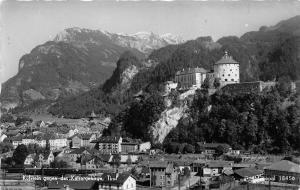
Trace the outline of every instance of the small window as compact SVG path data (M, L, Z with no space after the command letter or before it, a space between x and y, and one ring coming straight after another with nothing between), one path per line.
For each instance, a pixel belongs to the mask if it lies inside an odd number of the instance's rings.
M232 71L232 69L229 70Z
M224 73L222 76L224 77Z
M230 76L230 74L227 75Z
M231 81L234 81L234 79L231 79Z
M224 80L227 81L227 79Z

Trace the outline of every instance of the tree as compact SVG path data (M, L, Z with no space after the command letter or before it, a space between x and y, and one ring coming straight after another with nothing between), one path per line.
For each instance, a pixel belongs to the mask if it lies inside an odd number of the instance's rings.
M46 145L44 153L47 154L49 154L51 151L50 144L49 140L46 140Z
M291 93L291 82L292 82L290 78L291 77L285 76L283 76L279 78L278 81L277 87L278 91L279 92L281 96L286 97Z
M186 144L183 151L185 153L194 153L195 151L195 147L194 146L190 144Z
M227 152L228 152L228 148L226 146L220 145L218 147L217 145L215 152L215 156L220 156Z
M208 89L210 87L209 80L208 78L204 78L206 79L204 80L202 86L201 84L201 88Z
M183 172L184 176L189 177L190 177L191 173L190 169L188 167L184 167Z
M26 158L28 155L28 151L26 146L22 144L20 145L18 145L13 154L12 159L15 163L16 165L14 166L18 167L22 167L24 166L24 162Z
M130 155L128 155L128 157L126 161L127 165L129 165L129 167L132 163L132 160Z
M216 78L214 81L214 86L215 88L219 88L221 84L220 82L220 78Z
M117 166L115 167L119 167L121 164L121 155L120 154L116 154L114 155L113 156L113 161L112 159L113 163Z
M18 116L15 122L15 125L18 126L23 124L27 122L28 120L28 122L32 122L33 120L31 118L23 116L19 117Z
M5 153L11 151L13 149L13 145L9 142L1 142L0 145L0 153Z
M3 114L0 119L0 122L3 123L14 123L15 121L12 115L8 114Z

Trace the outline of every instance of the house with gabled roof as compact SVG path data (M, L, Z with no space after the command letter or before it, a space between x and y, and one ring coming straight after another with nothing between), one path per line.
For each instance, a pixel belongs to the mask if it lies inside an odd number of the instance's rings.
M39 168L40 167L44 165L45 165L49 166L51 162L53 162L55 157L54 156L52 151L45 151L45 152L37 154L36 153L36 157L33 159L36 160L36 164Z
M162 161L154 161L149 163L150 173L150 180L151 186L164 187L173 187L177 179L178 174L177 170L172 162Z
M233 161L214 160L213 160L208 161L210 162L206 162L205 166L203 168L203 176L206 177L210 177L217 176L221 175L224 171L232 171L233 163Z
M242 168L240 169L234 170L234 176L236 180L249 182L250 183L257 183L265 181L264 177L263 176L263 171L255 169L256 168Z
M16 135L18 136L12 137L10 139L11 143L12 142L14 149L17 148L18 145L22 144L22 142L23 136L21 135Z
M127 190L136 190L136 179L131 175L127 173L123 173L119 174L120 173L115 173L109 174L111 173L106 173L101 176L102 180L99 181L99 189L104 190L118 189Z
M24 165L27 166L32 166L33 162L34 164L34 159L36 156L35 152L34 154L29 154L26 158L24 162Z

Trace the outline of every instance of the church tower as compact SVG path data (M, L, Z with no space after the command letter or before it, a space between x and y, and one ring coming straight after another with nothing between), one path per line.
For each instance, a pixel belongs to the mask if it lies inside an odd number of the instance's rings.
M214 74L215 78L219 78L220 80L221 87L227 85L227 84L238 83L240 82L239 71L239 63L232 58L232 56L229 56L226 50L225 53L223 57L218 61L214 64Z

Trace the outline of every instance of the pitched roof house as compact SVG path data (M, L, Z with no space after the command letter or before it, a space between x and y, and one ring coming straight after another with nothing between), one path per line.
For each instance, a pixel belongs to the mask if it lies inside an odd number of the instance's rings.
M116 173L110 174L106 173L101 176L102 180L98 182L99 184L99 189L106 190L114 189L131 190L136 190L136 179L131 175L126 173L118 174L120 173Z

